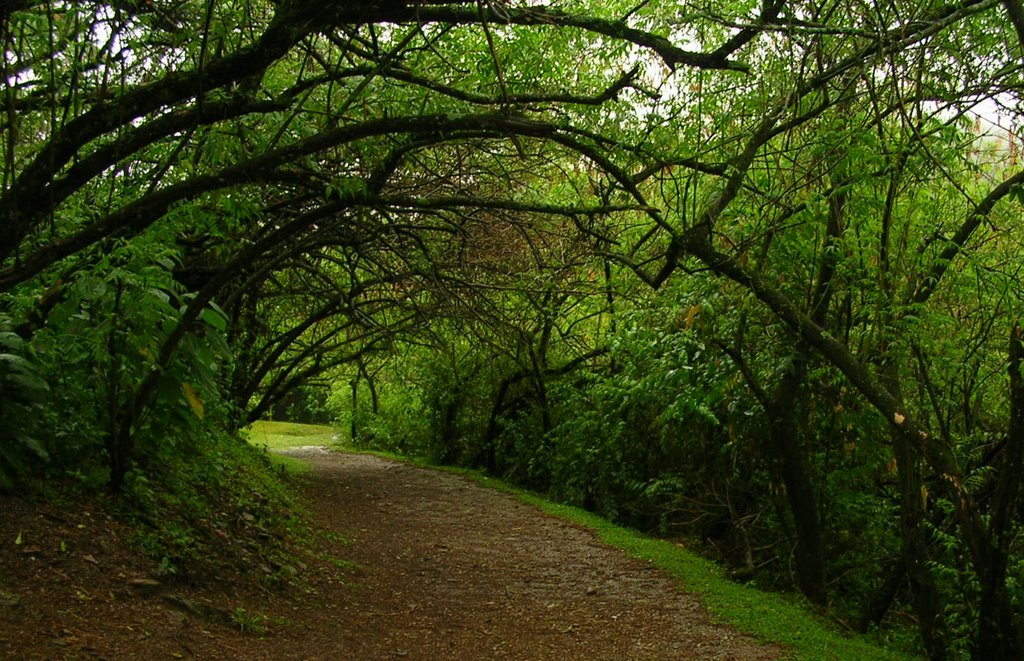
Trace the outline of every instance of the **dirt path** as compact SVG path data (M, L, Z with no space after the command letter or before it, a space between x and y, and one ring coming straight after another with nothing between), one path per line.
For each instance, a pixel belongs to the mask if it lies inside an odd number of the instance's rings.
M200 586L164 585L142 589L155 567L126 550L124 528L100 511L40 509L10 498L0 501L0 659L175 659L474 660L776 659L784 653L710 621L693 596L679 590L666 575L599 543L592 533L546 515L508 495L479 486L466 478L363 455L345 455L310 447L294 452L314 464L301 483L317 526L330 532L316 559L293 569L298 587L279 592L264 590L255 577L268 568L255 566ZM240 631L238 624L252 624L257 633ZM357 566L335 567L338 558Z
M778 659L781 650L765 647L725 627L712 623L692 596L680 591L666 575L601 544L592 533L548 516L506 494L478 486L465 478L362 455L325 454L315 450L304 452L318 467L307 483L321 523L352 538L345 556L366 568L355 575L352 590L327 607L336 615L336 634L322 658L389 659Z

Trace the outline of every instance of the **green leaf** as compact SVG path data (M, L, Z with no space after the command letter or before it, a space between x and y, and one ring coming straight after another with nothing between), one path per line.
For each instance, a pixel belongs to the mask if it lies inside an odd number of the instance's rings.
M340 199L347 199L364 196L367 191L366 183L363 179L356 177L341 177L332 181L327 187L326 196L329 200Z
M12 434L16 440L33 452L37 457L43 460L49 460L50 456L47 451L38 440L32 436L20 432Z
M84 300L89 301L96 301L102 298L108 292L108 286L106 282L98 278L90 277L86 277L79 281L76 286L80 297Z
M226 331L228 324L228 320L222 311L213 307L206 307L201 313L202 320L219 331Z
M168 257L162 257L155 260L157 264L164 268L165 270L169 271L173 271L176 266L175 261Z
M24 345L24 340L14 332L6 331L4 332L0 332L0 347L11 350L21 349Z

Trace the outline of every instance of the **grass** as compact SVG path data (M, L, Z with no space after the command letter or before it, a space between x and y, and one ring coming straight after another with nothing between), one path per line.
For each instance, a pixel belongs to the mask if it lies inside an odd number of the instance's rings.
M333 447L340 446L338 429L329 426L270 421L258 421L249 428L249 441L258 446L265 446L271 451L311 445L319 445Z
M336 449L343 449L338 431L330 426L270 421L257 421L248 430L250 443L259 447L266 447L270 454L270 459L276 466L293 473L299 473L309 470L308 464L300 459L283 455L278 452L291 448L314 445L330 447Z
M254 612L250 612L242 607L237 607L231 612L230 619L231 623L235 625L242 633L252 633L260 635L267 633L267 623L269 619L265 614Z

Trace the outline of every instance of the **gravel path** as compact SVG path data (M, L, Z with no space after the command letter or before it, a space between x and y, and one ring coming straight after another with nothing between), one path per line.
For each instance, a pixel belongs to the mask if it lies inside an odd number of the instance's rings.
M509 495L480 486L463 477L368 456L329 453L314 447L291 452L311 461L316 466L306 485L318 522L350 539L343 555L361 568L351 574L352 586L327 600L337 630L331 640L317 635L323 658L402 659L776 659L783 652L711 621L694 596L683 591L664 573L602 544L593 533L547 515Z

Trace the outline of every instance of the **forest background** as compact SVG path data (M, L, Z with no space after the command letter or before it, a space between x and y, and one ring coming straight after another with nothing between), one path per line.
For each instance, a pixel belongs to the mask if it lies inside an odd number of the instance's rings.
M82 2L8 0L0 10L4 55L0 218L0 480L9 491L45 476L146 501L179 463L261 418L341 419L355 443L477 467L644 530L696 538L739 577L773 589L792 589L857 629L868 630L894 612L911 614L922 648L932 657L1020 658L1024 596L1020 515L1024 428L1020 215L1024 178L1019 156L1024 12L1018 0L859 2L855 0L648 2L193 0Z

